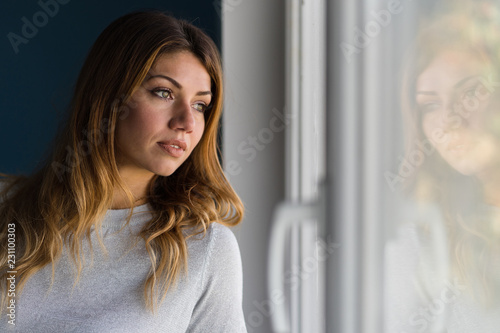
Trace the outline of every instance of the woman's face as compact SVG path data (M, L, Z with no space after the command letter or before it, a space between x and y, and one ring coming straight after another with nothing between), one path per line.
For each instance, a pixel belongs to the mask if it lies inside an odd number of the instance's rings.
M422 128L425 135L445 161L452 167L464 175L477 175L492 167L498 159L497 147L498 143L491 126L494 113L500 111L492 103L495 85L490 82L493 73L486 64L470 54L452 51L440 53L419 76L416 83L416 100L422 121Z
M128 105L129 111L124 113L117 122L116 131L116 149L117 163L122 176L139 180L148 180L154 175L169 176L187 159L202 137L205 124L204 111L211 102L211 78L202 63L191 53L186 51L162 55L152 67L144 81L133 94Z

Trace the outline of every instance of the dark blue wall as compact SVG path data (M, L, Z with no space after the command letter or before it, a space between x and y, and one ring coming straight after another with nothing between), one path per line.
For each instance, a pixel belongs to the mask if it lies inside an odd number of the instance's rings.
M203 29L220 45L220 12L213 0L122 0L118 1L76 0L2 0L0 6L0 172L23 174L30 173L47 154L60 122L65 116L67 106L71 98L72 90L81 66L92 44L103 29L116 18L134 10L155 9L170 12L176 17L186 19ZM32 24L36 23L40 26L36 32L25 29L23 37L24 18ZM20 40L14 34L26 39L17 46L17 54L8 36L16 43ZM52 17L41 7L43 3L50 4L47 11L52 11ZM56 14L56 10L55 2L59 7Z

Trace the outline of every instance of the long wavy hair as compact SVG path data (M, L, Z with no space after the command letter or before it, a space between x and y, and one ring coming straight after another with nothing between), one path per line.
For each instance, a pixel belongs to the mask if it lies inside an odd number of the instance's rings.
M77 269L76 283L80 275L84 261L81 242L90 238L92 226L99 226L112 203L113 191L117 188L123 190L132 208L135 201L130 191L120 178L115 157L115 129L118 122L128 115L132 94L142 83L151 67L161 55L184 51L193 53L204 66L211 78L212 103L205 114L205 128L202 138L187 160L170 177L154 176L149 185L147 200L152 210L153 218L143 228L139 236L143 238L151 261L151 270L144 283L145 306L154 311L181 274L187 270L187 238L205 232L211 223L218 222L227 226L234 226L242 220L244 206L224 175L218 156L217 135L223 100L223 82L220 56L217 47L207 35L194 25L159 12L135 12L119 18L110 24L100 35L91 49L81 70L70 108L70 118L56 143L52 155L43 166L30 177L5 176L0 207L0 243L6 249L8 242L8 225L15 225L16 280L18 293L32 275L50 263L54 274L54 264L61 256L63 244L67 244L72 259ZM7 302L8 252L3 250L0 255L2 302Z
M405 190L417 200L435 203L441 209L448 245L451 275L468 284L470 293L484 304L490 304L497 295L490 292L492 287L500 289L500 276L491 273L491 264L499 258L500 230L481 209L484 200L480 182L474 176L464 176L454 169L435 151L426 154L421 164L415 166L415 171L405 179ZM439 14L424 22L413 46L408 53L402 89L402 105L406 139L406 155L407 159L416 151L424 152L417 144L427 139L422 128L422 114L419 110L415 99L416 83L419 76L441 52L452 51L470 54L492 68L492 79L497 82L500 66L500 14L498 3L487 1L452 1L444 4ZM491 91L491 99L500 106L499 91ZM430 231L424 222L422 234L427 236ZM498 137L500 133L500 128L488 128ZM426 221L433 224L437 221Z

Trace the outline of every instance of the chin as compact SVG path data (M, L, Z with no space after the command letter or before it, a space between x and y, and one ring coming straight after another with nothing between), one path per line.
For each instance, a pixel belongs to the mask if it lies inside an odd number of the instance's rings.
M160 176L167 177L172 175L183 166L182 165L187 162L184 160L182 162L179 160L174 161L170 160L162 160L160 161L156 161L156 163L152 163L147 167L149 171L153 173L158 176Z
M450 163L450 166L454 169L461 174L465 176L473 176L479 173L483 168L483 166L478 164L473 161L469 160L465 161L455 162Z
M158 176L168 177L172 175L176 170L163 171L162 169L162 171L154 172L155 175Z
M152 170L152 171L155 175L160 176L166 177L170 176L175 173L178 169L180 167L169 167L165 168L159 168L155 170Z

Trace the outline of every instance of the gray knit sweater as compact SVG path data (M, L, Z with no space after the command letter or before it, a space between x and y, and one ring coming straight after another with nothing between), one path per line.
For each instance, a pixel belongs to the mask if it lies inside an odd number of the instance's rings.
M143 296L144 282L151 266L143 241L134 236L151 217L148 204L134 208L134 215L128 226L122 229L129 210L109 210L104 219L101 235L108 254L99 247L94 230L92 234L93 258L91 258L88 243L84 241L85 265L78 284L74 286L75 269L66 251L56 266L54 283L50 289L52 269L50 264L30 278L21 293L16 296L15 326L9 323L4 310L0 324L0 331L48 333L93 332L105 333L120 332L173 332L226 333L246 332L242 306L242 273L240 252L234 235L228 228L216 223L211 224L205 237L188 238L188 275L180 278L176 287L170 290L155 315L146 309Z

